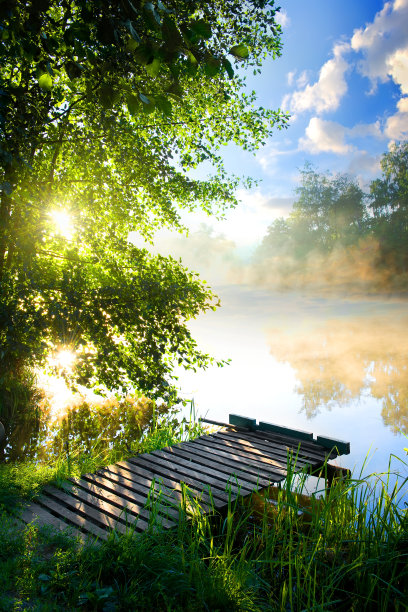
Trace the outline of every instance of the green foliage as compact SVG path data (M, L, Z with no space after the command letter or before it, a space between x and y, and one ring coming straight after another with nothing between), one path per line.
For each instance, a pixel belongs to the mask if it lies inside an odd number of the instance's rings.
M143 397L127 397L120 400L110 399L99 403L82 401L80 404L66 407L61 419L52 421L46 404L35 418L30 405L26 406L26 414L20 412L7 427L6 448L2 450L7 463L0 463L0 507L11 509L24 498L31 499L38 495L45 484L62 481L70 477L79 477L85 473L92 473L103 467L142 453L148 452L200 436L205 432L203 426L195 421L176 418L175 410L165 405L157 407L154 402Z
M373 231L380 241L384 263L394 267L400 272L408 272L408 143L400 143L393 146L388 153L383 156L381 163L383 176L372 183L370 187L370 208L373 214L372 225Z
M280 489L273 487L246 500L246 504L232 503L223 515L204 516L197 511L188 521L182 512L178 528L164 532L158 529L139 534L131 533L120 536L113 531L107 542L80 544L72 537L30 525L22 532L5 515L1 522L6 528L0 534L0 578L3 588L0 598L0 609L10 609L13 604L38 609L66 610L82 607L86 610L253 610L364 610L405 610L408 598L408 533L407 512L403 503L408 480L394 484L393 471L406 468L406 462L399 460L399 465L390 466L387 472L338 482L322 497L318 491L310 497L303 494L306 478L295 480L291 471Z
M63 345L75 350L78 356L72 380L91 385L98 384L124 393L134 386L153 397L175 400L176 392L171 382L172 364L179 363L188 368L204 366L212 361L199 350L189 333L185 322L218 303L209 289L172 258L155 257L129 243L129 232L135 231L150 242L160 227L183 229L179 210L200 207L209 214L222 215L226 208L235 205L234 191L239 179L227 176L217 150L230 141L252 152L265 142L273 127L285 127L288 118L283 113L254 107L255 93L244 93L244 78L234 70L235 61L244 67L259 66L266 55L280 55L280 27L276 24L274 2L263 0L214 0L210 2L171 0L167 2L54 0L29 3L18 0L1 4L0 131L0 356L2 372L15 371L24 365L44 365L47 356ZM213 166L214 174L206 180L192 180L186 172L204 161ZM57 230L54 213L68 212L74 227L72 235Z

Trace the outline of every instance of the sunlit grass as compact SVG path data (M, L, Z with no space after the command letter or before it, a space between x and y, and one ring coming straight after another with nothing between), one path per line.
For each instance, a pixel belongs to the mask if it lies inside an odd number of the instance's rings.
M0 571L4 596L0 596L0 609L11 609L18 600L36 609L36 605L51 605L50 609L123 610L222 610L273 611L330 610L351 611L406 610L408 591L408 539L407 510L404 504L408 480L403 478L395 486L393 477L399 469L407 467L406 459L394 458L387 471L362 478L358 477L336 482L328 493L318 489L312 497L303 494L306 476L296 477L291 469L281 488L275 487L243 500L230 501L224 513L214 510L204 516L198 504L195 512L193 500L186 513L181 506L179 526L164 532L155 524L145 533L137 534L130 528L126 536L112 532L107 541L81 545L72 537L29 526L22 532L14 528L6 514L2 523L8 527L0 536ZM185 499L190 495L186 487Z

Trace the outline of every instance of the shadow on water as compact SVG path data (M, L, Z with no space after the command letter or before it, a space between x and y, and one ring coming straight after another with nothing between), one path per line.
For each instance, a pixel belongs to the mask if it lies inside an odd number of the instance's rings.
M372 317L366 315L350 318L333 318L314 322L302 329L290 330L275 329L270 331L269 344L271 353L279 362L288 362L294 370L298 383L295 391L302 396L302 411L311 419L324 408L329 410L337 406L345 406L368 395L380 401L382 405L381 414L384 424L395 433L399 431L408 433L408 317L404 316L386 317L381 315Z
M157 407L154 402L144 397L128 397L119 401L115 398L91 402L79 397L64 407L64 411L56 411L51 399L35 386L35 378L28 375L23 382L12 380L2 394L0 409L0 420L5 426L5 438L0 445L0 461L11 462L18 462L30 460L42 463L48 462L68 453L91 453L102 454L112 449L119 451L129 451L132 444L137 443L153 423L156 417L166 413L169 409L165 405Z

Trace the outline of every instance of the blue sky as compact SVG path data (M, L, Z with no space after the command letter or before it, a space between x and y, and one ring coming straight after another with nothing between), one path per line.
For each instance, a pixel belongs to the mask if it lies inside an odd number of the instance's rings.
M211 253L222 258L230 266L238 259L249 255L266 233L269 224L277 217L287 215L293 203L300 170L308 160L320 171L346 172L355 176L362 185L367 185L380 171L380 157L394 141L408 138L408 0L307 0L282 0L278 19L283 29L283 52L280 58L265 62L261 76L248 76L248 87L257 91L259 104L275 109L281 108L292 113L288 130L277 131L267 144L253 156L228 146L225 151L226 168L239 175L251 175L262 182L251 191L241 190L237 193L241 203L238 208L229 212L225 221L219 222L196 212L188 216L186 223L191 229L188 241L163 234L158 237L155 249L165 254L181 255L187 264L202 272L208 278L202 262Z

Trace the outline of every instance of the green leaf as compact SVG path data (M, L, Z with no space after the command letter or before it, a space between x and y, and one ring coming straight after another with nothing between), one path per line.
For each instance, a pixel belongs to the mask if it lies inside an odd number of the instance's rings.
M142 65L146 65L152 62L154 58L153 49L148 45L143 44L138 46L135 50L134 54L134 58L136 62Z
M133 94L129 94L126 99L127 106L130 114L135 115L140 109L140 98L137 96Z
M53 82L51 77L48 73L44 73L39 77L38 82L38 84L41 89L45 91L51 91L51 90L53 86Z
M206 61L204 67L205 71L208 76L214 76L218 73L221 66L221 62L220 60L213 57L209 57Z
M64 66L67 76L72 80L81 76L82 74L82 67L76 62L72 61L68 61Z
M164 115L169 116L172 114L172 105L169 99L162 95L158 95L160 96L156 96L155 100L157 108L161 111Z
M231 64L228 59L224 58L223 61L223 65L230 79L232 79L234 76L234 71Z
M207 22L202 19L200 19L189 24L190 29L200 38L207 39L211 38L212 33L211 26Z
M240 44L233 46L229 51L229 53L239 59L247 59L249 56L249 51L245 44Z
M198 64L198 62L196 58L191 51L186 49L184 51L189 61L192 65L197 66Z
M158 58L155 58L152 62L146 65L145 68L147 72L151 77L155 77L159 74L161 62Z
M134 28L132 23L130 19L129 18L126 22L126 26L128 29L132 39L136 42L139 43L141 42L141 38L140 37Z
M143 93L139 93L139 97L142 102L147 105L151 104L151 102L149 98L144 94Z
M171 94L178 97L182 97L183 91L179 83L177 82L173 82L167 89L166 91Z
M105 108L110 108L118 101L119 93L110 85L102 85L99 91L99 96L101 104Z

